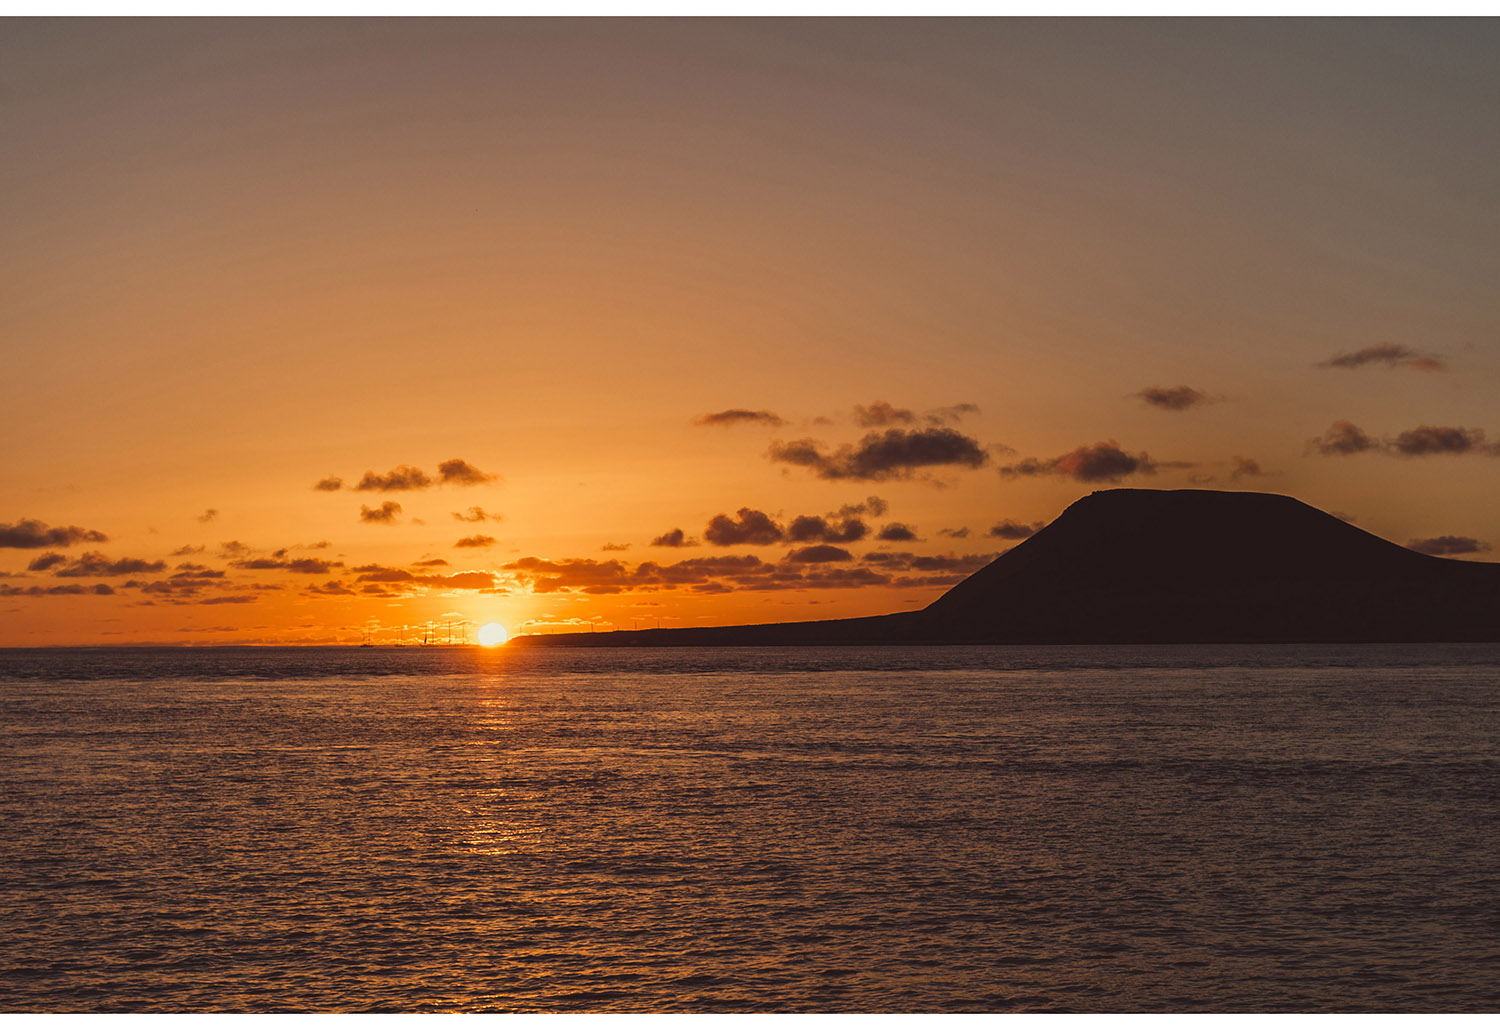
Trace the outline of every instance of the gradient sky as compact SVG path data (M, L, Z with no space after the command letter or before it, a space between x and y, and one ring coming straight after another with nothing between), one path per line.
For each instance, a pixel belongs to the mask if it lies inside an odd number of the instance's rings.
M871 614L917 607L1091 490L1121 485L1265 490L1294 495L1391 540L1472 560L1494 560L1500 525L1500 24L1492 20L8 20L0 37L0 330L5 371L0 436L0 644L307 642L390 640L434 618L498 621L518 632L582 626L703 625ZM652 545L675 528L692 547Z

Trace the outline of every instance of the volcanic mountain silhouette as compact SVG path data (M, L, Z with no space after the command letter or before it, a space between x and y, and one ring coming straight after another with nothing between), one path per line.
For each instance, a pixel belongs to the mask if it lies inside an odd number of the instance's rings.
M1251 492L1115 489L1092 493L1069 506L1055 521L960 583L924 610L867 618L743 626L520 637L518 644L575 645L699 645L704 646L953 643L1417 642L1500 640L1500 565L1425 556L1382 539L1288 496Z

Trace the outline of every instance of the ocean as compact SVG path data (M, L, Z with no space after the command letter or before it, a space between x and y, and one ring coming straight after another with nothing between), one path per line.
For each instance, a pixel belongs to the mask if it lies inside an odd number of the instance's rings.
M1496 1011L1500 1006L1500 645L758 649L290 648L0 650L0 1008L5 1011L1006 1012Z

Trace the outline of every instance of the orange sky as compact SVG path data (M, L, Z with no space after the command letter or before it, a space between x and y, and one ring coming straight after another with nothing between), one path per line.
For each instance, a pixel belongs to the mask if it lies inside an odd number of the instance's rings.
M1500 274L1500 79L1495 22L1257 21L10 20L0 43L0 331L6 375L0 434L0 645L355 641L448 617L511 627L697 625L871 614L920 606L1019 536L992 528L1043 523L1080 495L1111 485L1261 489L1292 494L1386 537L1485 561L1500 542ZM405 464L435 481L421 489L355 489ZM767 519L747 541L708 526L745 508ZM441 482L440 463L455 460L491 480ZM820 533L794 520L864 506ZM694 420L735 409L774 414L720 425ZM383 523L360 518L389 501L401 511ZM674 528L698 546L652 546ZM878 540L895 523L916 539Z

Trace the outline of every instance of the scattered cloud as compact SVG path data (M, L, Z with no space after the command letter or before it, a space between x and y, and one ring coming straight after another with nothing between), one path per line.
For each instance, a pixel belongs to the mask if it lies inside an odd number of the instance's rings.
M1204 404L1215 402L1222 399L1195 388L1185 385L1171 387L1149 386L1132 395L1140 398L1149 405L1171 411L1181 411Z
M454 548L483 548L492 546L496 541L496 537L485 535L476 535L468 537L462 538L455 542Z
M766 545L778 542L783 539L784 529L763 512L747 508L740 508L735 519L723 514L716 515L709 523L705 531L705 537L709 542L719 546Z
M226 595L206 598L195 602L202 605L243 604L256 603L259 599L253 595Z
M469 486L491 482L499 479L499 475L484 473L463 459L451 459L440 463L438 469L439 475L442 483Z
M1258 477L1264 475L1262 468L1255 459L1234 455L1231 460L1231 467L1230 476L1233 481L1248 477Z
M0 584L0 596L10 597L25 596L96 595L111 595L115 593L114 587L101 583L88 587L78 584L56 585L45 587L38 586L16 587Z
M898 408L884 401L876 401L869 406L856 405L853 410L856 423L863 427L883 427L898 424L914 424L917 420L916 414L908 409Z
M855 542L867 536L870 529L860 518L846 517L841 520L823 516L801 515L792 520L786 531L786 539L791 542L820 542L833 544Z
M232 561L231 565L236 568L251 570L283 570L297 573L323 575L329 574L333 569L343 567L344 562L331 562L315 558L292 559L285 557L245 559Z
M784 420L773 412L766 410L728 409L723 411L699 415L692 419L692 424L702 426L730 426L753 423L775 426L784 425Z
M848 562L853 560L853 555L845 549L825 544L820 544L793 550L787 554L786 560L790 562L802 563Z
M27 567L29 571L45 571L61 564L66 564L68 560L66 556L58 552L47 552L29 563Z
M986 533L987 537L1011 540L1021 540L1029 538L1046 525L1046 522L1022 523L1009 519L1005 519L991 527Z
M208 523L217 519L219 512L217 509L209 508L199 515L195 519L201 523Z
M107 542L109 538L101 532L73 526L50 527L38 520L23 519L13 524L0 524L0 548L32 549L46 547L66 547L85 542Z
M166 566L165 560L149 561L143 559L127 558L113 560L99 552L86 552L63 567L57 568L52 575L60 577L102 577L128 575L145 572L155 572L164 570Z
M1328 431L1308 442L1307 452L1330 456L1342 456L1371 451L1402 457L1420 457L1436 455L1500 454L1500 447L1487 444L1484 430L1462 427L1423 425L1398 433L1395 437L1379 441L1348 421L1339 420L1333 423Z
M343 481L340 477L331 475L315 483L312 489L325 492L331 492L340 490L343 486Z
M252 549L237 539L232 541L221 542L218 554L220 558L231 558L240 557L250 553Z
M606 542L600 549L605 552L621 552L629 550L632 544L628 543L618 543Z
M1470 537L1444 535L1436 537L1410 540L1406 545L1409 549L1425 554L1437 556L1471 554L1492 550L1488 543Z
M888 503L880 497L871 495L864 502L844 505L831 517L844 518L866 515L877 518L886 514L889 508Z
M1132 474L1154 474L1158 465L1145 453L1131 454L1121 449L1116 441L1110 440L1090 445L1084 445L1056 458L1045 460L1029 458L1015 464L1002 467L999 472L1006 477L1060 475L1084 482L1099 482L1116 481Z
M202 553L206 548L202 545L184 545L170 552L169 556L174 557L179 557Z
M924 413L924 417L930 424L939 425L958 422L966 415L980 413L980 408L975 404L966 402L950 406L932 409Z
M810 439L773 443L768 453L771 461L810 468L821 479L875 481L908 478L918 469L944 466L978 468L988 461L989 456L976 440L950 428L930 428L915 430L891 428L881 432L870 432L855 446L846 445L831 453L825 453L818 442Z
M434 558L430 559L417 561L412 563L414 567L437 567L451 565L447 560L440 558Z
M464 522L475 523L490 520L498 522L504 520L501 515L487 512L482 507L472 506L465 512L451 512L452 517L456 520Z
M884 526L876 536L876 540L892 542L908 542L917 540L918 538L914 528L904 523L893 522Z
M967 527L959 527L957 528L943 528L938 531L938 535L954 539L966 539L970 534L970 529Z
M684 531L680 528L675 528L652 539L649 545L655 547L670 547L675 548L699 546L700 542L696 539L686 537Z
M1382 365L1388 368L1408 368L1420 371L1446 371L1447 365L1436 356L1421 354L1401 345L1387 342L1374 345L1350 352L1339 354L1317 364L1320 368L1352 369L1375 365Z
M388 492L424 489L432 485L432 481L425 472L416 467L408 465L399 465L383 475L367 471L354 489L361 491L373 491Z
M361 506L360 518L362 522L393 524L402 510L401 505L395 502L388 501L383 503L378 509L373 509L367 506Z

